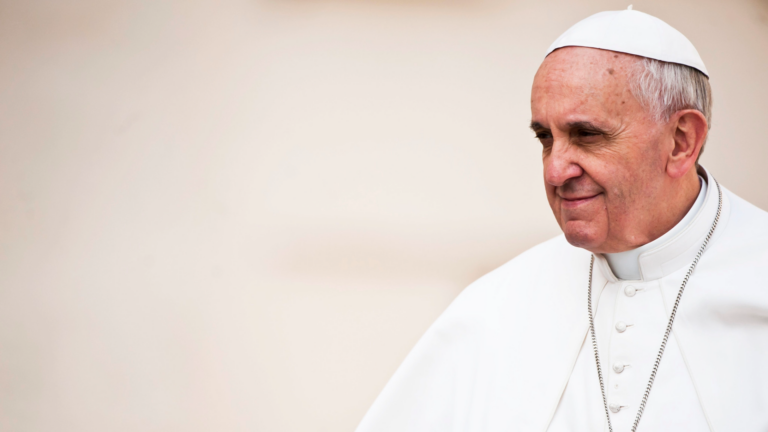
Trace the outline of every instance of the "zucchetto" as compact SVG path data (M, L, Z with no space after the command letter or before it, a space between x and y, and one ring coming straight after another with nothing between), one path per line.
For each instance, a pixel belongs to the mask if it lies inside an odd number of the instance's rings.
M559 48L570 46L578 46L595 48L631 54L648 58L690 66L709 76L706 68L694 45L680 32L660 19L642 12L632 10L630 6L627 10L599 12L575 24L559 37L549 48L547 55Z

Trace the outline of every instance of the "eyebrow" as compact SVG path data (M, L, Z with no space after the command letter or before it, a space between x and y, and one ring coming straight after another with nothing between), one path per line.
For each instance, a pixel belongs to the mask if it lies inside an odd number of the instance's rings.
M569 129L578 129L589 130L604 133L608 131L598 126L593 123L586 121L579 121L575 122L566 123Z
M533 123L532 121L529 127L534 131L547 129L541 123L534 121Z
M570 122L565 125L570 129L578 129L589 130L597 132L606 133L607 131L591 122L587 121L577 121L575 122ZM530 129L534 131L545 130L549 130L549 128L545 127L539 122L534 121L529 125Z

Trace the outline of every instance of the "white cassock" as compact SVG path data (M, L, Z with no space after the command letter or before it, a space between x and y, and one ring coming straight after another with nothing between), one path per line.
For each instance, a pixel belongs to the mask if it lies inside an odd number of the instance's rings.
M561 236L533 248L468 286L428 330L391 379L359 425L357 432L438 432L593 431L608 430L588 328L587 295L590 252L572 246ZM683 294L670 339L637 431L711 431L768 432L768 214L723 188L722 213L719 224ZM649 378L678 289L713 222L718 206L717 186L703 168L699 172L707 184L700 201L680 225L638 256L638 280L618 280L604 256L596 254L592 300L595 311L595 325L608 403L622 407L610 416L614 432L629 431Z

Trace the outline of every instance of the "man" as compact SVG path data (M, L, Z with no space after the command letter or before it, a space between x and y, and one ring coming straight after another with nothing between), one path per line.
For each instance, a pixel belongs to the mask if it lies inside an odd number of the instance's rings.
M599 13L575 25L554 43L534 78L531 101L533 130L542 145L545 186L549 202L564 235L540 244L475 282L461 294L416 345L363 420L357 432L496 431L768 431L768 251L768 214L727 191L697 162L706 140L711 117L711 97L706 68L692 44L681 34L658 19L633 10Z

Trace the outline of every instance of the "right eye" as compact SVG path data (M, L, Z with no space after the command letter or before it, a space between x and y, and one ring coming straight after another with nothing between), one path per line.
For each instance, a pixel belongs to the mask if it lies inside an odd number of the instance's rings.
M541 131L543 132L537 132L535 136L536 139L541 143L545 150L549 148L553 145L553 137L551 133L552 132L547 132Z

